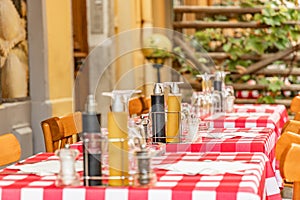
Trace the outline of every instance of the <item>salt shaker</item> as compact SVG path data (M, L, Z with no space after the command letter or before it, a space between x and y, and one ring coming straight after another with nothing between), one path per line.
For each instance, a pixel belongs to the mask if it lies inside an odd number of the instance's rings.
M66 144L64 148L55 151L55 155L59 157L60 165L60 170L57 176L56 183L55 181L56 186L76 186L80 185L80 179L79 175L76 171L75 165L76 159L76 158L79 154L79 151L75 149L71 149L69 148L69 144Z

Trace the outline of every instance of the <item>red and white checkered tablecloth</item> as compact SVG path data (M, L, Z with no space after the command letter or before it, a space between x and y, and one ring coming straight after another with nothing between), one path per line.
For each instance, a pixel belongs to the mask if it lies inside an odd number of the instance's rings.
M83 151L83 142L81 141L78 142L70 145L71 150L72 149L76 149L79 150L80 153L84 152Z
M245 112L250 113L279 113L281 117L280 117L283 122L285 123L288 119L288 112L285 106L280 104L234 104L234 112L239 113Z
M201 132L198 133L199 137L194 143L166 143L166 151L169 152L261 152L265 154L272 162L275 157L274 148L275 150L275 142L277 139L276 134L272 128L256 127L254 128L216 128ZM226 136L226 134L235 134L240 133L239 135L250 133L257 134L257 136L253 137L244 137L238 136L231 138L222 137L222 135ZM208 133L210 137L202 137ZM215 135L215 138L212 136Z
M253 128L217 128L211 129L202 134L207 134L211 135L216 134L216 138L209 137L199 137L194 143L170 143L166 144L166 152L261 152L265 154L269 159L272 165L279 186L282 187L282 178L280 175L279 167L278 163L275 158L275 145L278 138L275 133L274 129L270 128L258 127ZM247 133L253 133L258 135L254 137L243 137L239 136L231 138L221 138L222 134L234 134L239 132L240 134ZM201 136L201 132L199 135Z
M91 200L95 199L100 200L114 200L118 199L129 200L139 199L150 200L156 200L160 199L167 200L192 200L197 199L216 200L231 199L229 200L240 199L240 200L249 199L257 200L264 199L281 199L280 194L275 178L274 174L268 159L263 153L206 153L202 154L196 153L167 153L166 155L153 158L153 162L154 170L157 175L157 181L155 186L147 187L124 186L120 187L109 187L105 186L89 187L80 186L76 187L56 187L54 182L57 176L39 176L32 174L17 174L15 169L6 168L0 171L0 200L54 200ZM209 161L240 161L251 164L253 168L246 171L247 173L237 175L228 173L211 175L185 175L180 173L154 168L159 164L175 163L181 161ZM24 162L39 162L51 159L57 159L53 154L47 153L42 153L29 158Z
M217 134L219 138L214 138L200 137L193 143L167 143L165 146L166 152L262 152L268 157L272 164L274 171L277 169L275 159L275 141L277 141L277 137L274 129L261 127L253 128L220 128L210 129L208 132L212 135ZM259 134L255 137L243 137L239 136L231 138L222 138L221 135L223 132L224 134L239 133L248 133ZM74 144L71 144L71 148L76 149L82 152L82 142L78 142ZM207 130L203 133L199 132L199 136L207 133Z
M285 121L282 119L280 114L276 112L274 113L254 113L250 112L246 113L238 112L235 112L231 113L217 113L211 116L205 118L204 120L210 122L210 127L213 128L245 128L262 127L266 127L274 129L277 136L278 137L280 136L282 128L283 128Z

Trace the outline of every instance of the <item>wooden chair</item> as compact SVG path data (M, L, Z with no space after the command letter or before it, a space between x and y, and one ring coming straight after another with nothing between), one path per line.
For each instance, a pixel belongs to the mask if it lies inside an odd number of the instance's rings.
M41 126L43 131L46 150L46 152L53 152L58 149L63 148L66 144L70 144L74 143L78 141L78 133L82 133L82 116L81 112L76 112L60 117L53 117L45 120L41 122Z
M129 106L128 104L129 109L128 109L130 117L131 116L136 115L140 115L142 112L143 108L143 104L142 100L138 97L134 97L130 99L129 102Z
M300 112L296 112L294 116L294 120L300 121Z
M290 111L294 114L294 118L290 120L287 121L284 125L283 130L282 128L282 133L284 132L291 131L289 132L299 133L300 135L300 95L294 97L293 98L290 105Z
M144 96L139 96L141 97L134 97L129 100L129 106L128 104L129 110L128 108L130 117L131 116L136 115L138 116L142 114L148 113L150 108L151 103L149 103L149 98L145 98Z
M21 156L21 149L20 144L16 137L11 133L6 133L2 135L0 135L0 166L4 166L10 164L19 160Z
M296 133L288 131L283 133L282 133L278 140L276 144L275 151L275 155L277 160L280 160L282 156L286 150L288 148L289 148L292 143L300 144L300 135Z
M300 198L300 172L299 168L300 160L299 156L300 154L300 135L292 132L284 132L280 137L276 144L275 153L276 159L279 160L279 167L281 175L285 182L292 183L293 189L293 200L299 200Z
M292 132L300 134L300 121L298 120L288 120L284 125L282 131L282 133L287 132Z
M297 113L295 112L300 112L300 95L298 95L294 97L293 98L291 102L290 107L291 112Z
M294 116L294 120L298 120L299 122L300 118L300 95L294 97L293 98L290 105L290 111L295 114Z

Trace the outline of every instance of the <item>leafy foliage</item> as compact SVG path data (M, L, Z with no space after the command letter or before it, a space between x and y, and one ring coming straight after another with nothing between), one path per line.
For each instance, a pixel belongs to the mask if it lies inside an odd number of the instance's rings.
M285 24L290 21L300 21L300 13L297 9L293 9L292 5L297 6L297 0L266 1L264 0L241 0L239 1L223 0L221 6L232 6L232 5L244 7L262 7L262 12L254 14L244 14L234 19L243 22L255 22L258 24L267 26L265 28L255 29L248 28L235 31L217 28L218 29L208 29L200 30L195 33L194 38L209 52L226 52L230 57L222 62L223 69L230 71L238 71L237 66L248 67L255 62L249 59L245 60L243 56L248 55L259 56L270 53L274 53L286 49L299 41L300 31L300 25L291 25ZM256 77L252 75L247 75L242 77L236 82L245 82L251 79L256 80L259 84L263 84L268 86L266 91L262 91L262 96L257 100L261 103L273 103L275 98L281 98L280 94L281 88L284 84L280 76L275 79L270 79L267 77ZM218 15L217 17L213 16L205 18L208 21L219 21L227 19L227 21L232 20L232 19ZM294 77L289 79L296 81Z

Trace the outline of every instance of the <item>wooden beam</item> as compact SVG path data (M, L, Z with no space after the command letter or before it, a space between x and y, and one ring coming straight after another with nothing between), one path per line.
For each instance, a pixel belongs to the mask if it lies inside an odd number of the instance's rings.
M233 86L234 90L263 90L268 88L268 85L259 84L251 85L250 85L246 83L232 83L234 84L229 84L227 85ZM300 91L300 84L294 84L292 85L283 85L281 88L281 90L286 91Z
M291 75L300 76L300 68L294 68L288 69L290 68L284 69L267 69L265 68L260 70L254 73L256 74L267 75L271 76L276 75L287 76Z
M196 29L215 28L259 28L257 27L265 28L269 26L265 25L260 25L259 23L255 22L218 22L196 21L181 21L179 22L177 21L173 22L173 27L176 28L189 28Z
M257 61L268 58L269 57L273 57L274 55L274 53L267 53L269 54L258 55L254 55L246 54L241 56L240 59L245 60L253 60ZM230 54L225 52L207 52L209 53L204 53L213 59L220 60L222 60L230 58ZM282 59L282 60L289 61L299 61L300 59L300 55L294 55L292 54L287 56L283 58Z
M276 53L275 52L273 57L270 57L255 63L249 66L245 71L240 74L233 76L232 77L232 78L237 79L246 74L251 74L260 70L264 67L272 63L277 60L279 60L284 57L290 54L295 51L298 51L300 48L300 44L297 44L297 45L290 47L282 51L280 51Z
M257 100L258 99L251 99L237 98L235 101L236 104L253 104L258 103ZM291 99L275 99L275 104L281 104L287 106L285 107L290 107Z
M245 14L250 13L254 14L256 13L260 13L264 7L257 7L253 8L249 7L229 6L178 6L174 7L174 12L177 13L198 13L217 14ZM295 10L300 10L299 6L295 8L289 8ZM279 10L279 8L274 8L275 10Z
M261 12L262 8L257 7L253 8L247 7L249 8L243 8L235 6L193 6L177 6L175 7L174 8L174 12L177 13L198 13L217 14L235 13L237 14L256 13L257 13Z
M233 22L225 21L227 22L217 21L212 22L204 21L177 21L173 22L173 27L177 29L184 29L182 28L188 29L186 28L195 29L215 28L267 28L272 26L266 24L262 24L258 22L251 21L247 22ZM292 21L288 21L290 22L284 22L281 24L288 25L300 25L300 22Z
M194 65L195 66L199 67L202 72L212 73L211 72L211 70L203 64L198 61L195 57L194 55L195 53L191 47L187 45L188 44L184 41L178 36L174 36L174 42L179 46L180 46L182 50L186 56Z
M232 86L234 89L234 90L238 91L243 90L263 90L267 88L268 86L269 85L264 85L260 84L250 85L246 83L235 83L231 84L228 84L228 86Z

